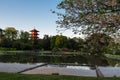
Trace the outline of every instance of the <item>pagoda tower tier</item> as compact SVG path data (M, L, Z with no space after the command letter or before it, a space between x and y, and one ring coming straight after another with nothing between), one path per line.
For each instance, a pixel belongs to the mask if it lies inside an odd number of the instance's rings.
M34 50L38 49L37 44L38 46L38 41L39 37L38 36L39 34L38 33L39 31L35 29L31 30L30 31L30 36L32 44L33 50Z
M30 31L31 33L30 32L31 38L33 41L39 40L38 39L39 37L38 36L39 34L38 33L39 31L35 29L34 29Z

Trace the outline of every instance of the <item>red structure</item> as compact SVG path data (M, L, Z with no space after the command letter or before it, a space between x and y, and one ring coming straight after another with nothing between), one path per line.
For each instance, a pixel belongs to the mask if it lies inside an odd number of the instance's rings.
M38 41L39 36L38 38L39 33L38 35L38 33L39 31L35 29L34 29L30 31L31 33L30 32L32 42L33 48L34 49Z
M30 31L32 33L30 34L31 36L32 41L37 41L39 37L38 36L39 34L38 33L39 31L35 29L34 29Z

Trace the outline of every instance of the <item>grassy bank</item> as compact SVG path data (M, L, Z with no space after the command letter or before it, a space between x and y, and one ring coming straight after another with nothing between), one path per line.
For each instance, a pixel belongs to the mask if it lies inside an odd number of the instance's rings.
M114 78L100 78L90 77L86 77L72 76L66 76L52 75L31 75L21 74L7 73L0 73L0 80L120 80L120 78L112 77Z

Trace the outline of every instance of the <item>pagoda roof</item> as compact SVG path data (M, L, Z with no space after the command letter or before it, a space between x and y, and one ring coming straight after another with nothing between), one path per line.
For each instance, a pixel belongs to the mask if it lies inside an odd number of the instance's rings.
M29 31L31 32L40 32L38 30L34 29L32 30Z

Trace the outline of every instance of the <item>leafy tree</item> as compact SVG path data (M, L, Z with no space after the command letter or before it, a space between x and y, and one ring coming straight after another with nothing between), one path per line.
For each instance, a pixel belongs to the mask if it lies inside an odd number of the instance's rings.
M52 50L55 46L56 36L52 36L50 40L50 45L51 43L50 47Z
M12 41L16 39L17 39L17 33L18 31L13 27L7 27L5 30L5 37L10 40Z
M69 38L68 41L68 48L72 50L74 50L78 49L78 43L72 38L73 39Z
M51 39L48 35L44 35L44 37L40 42L42 48L46 50L50 50L50 39Z
M28 32L26 31L21 31L20 34L20 40L25 43L28 43L29 41L30 36Z
M68 41L68 48L72 50L77 50L81 51L83 47L84 43L83 39L75 37L73 38L69 38Z
M13 42L8 39L4 38L2 42L2 45L0 46L7 48L12 48L13 46Z
M86 48L85 48L87 53L90 55L102 55L102 54L107 52L108 46L109 44L113 42L113 39L107 35L105 34L101 34L95 33L97 34L92 34L91 36L86 39L86 44L87 42Z
M77 42L77 50L80 50L80 52L83 48L84 42L85 41L81 38L74 37L73 39Z
M119 43L111 42L108 46L107 50L106 48L106 53L111 54L115 54L120 55L120 44Z
M59 48L67 47L68 46L67 37L66 36L58 35L56 37L55 46Z
M56 48L68 48L69 44L68 46L68 40L66 36L60 35L55 35L57 36L52 36L50 40L51 48L51 49Z
M63 13L55 12L56 13L57 13L59 17L59 20L57 21L58 25L58 27L68 29L72 29L76 34L76 32L85 34L100 33L104 33L110 35L116 35L116 33L120 33L120 0L62 0L61 3L59 3L57 7L59 8L57 9L60 9L65 10L61 12Z

